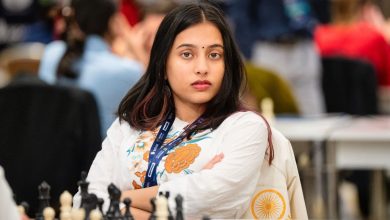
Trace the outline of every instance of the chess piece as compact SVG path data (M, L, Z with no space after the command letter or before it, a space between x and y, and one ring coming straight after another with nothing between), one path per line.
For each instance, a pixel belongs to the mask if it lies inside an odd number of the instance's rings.
M131 199L129 198L125 198L123 202L125 205L125 212L123 220L132 220L134 219L130 211L131 201Z
M71 217L72 203L72 196L68 191L64 191L60 196L60 214L59 216L61 220L70 218Z
M156 220L168 220L169 215L168 206L168 201L166 197L164 196L158 196L156 199Z
M38 187L39 197L38 195L39 204L38 208L38 212L36 213L35 220L44 220L43 215L43 210L47 207L49 206L50 200L50 185L48 185L44 180Z
M175 220L184 220L183 209L183 198L180 194L175 197L176 207L176 216Z
M156 198L151 198L150 201L152 207L151 214L149 218L149 220L155 220L156 218L155 211L156 213Z
M94 209L96 210L92 210L90 213L89 218L91 220L103 220L103 217L102 212L98 211L100 210Z
M167 206L168 210L168 220L174 220L172 213L169 207L169 205ZM163 195L167 200L168 201L169 201L169 197L170 195L169 191L166 191Z
M100 212L103 213L103 209L104 199L100 198L98 198L97 202L98 200L98 207Z
M275 118L274 112L273 103L272 99L267 97L268 98L264 98L261 102L261 105L262 115L266 118L270 125L274 124Z
M72 209L71 214L71 219L74 220L82 220L86 219L85 216L86 218L86 213L84 209L80 208L81 209Z
M91 211L92 210L96 209L98 205L98 199L96 195L92 193L89 193L86 197L85 195L83 206L82 204L82 209L86 210L85 211L85 215L88 217Z
M88 195L89 194L88 191L89 182L85 179L87 179L87 173L84 171L82 171L81 174L81 179L78 183L78 185L80 188L80 193L81 199L80 208L84 207L83 206L84 201Z
M26 216L29 210L29 204L26 202L24 201L19 204L21 205L18 205L17 209L18 209L20 216Z
M206 215L202 217L202 220L212 220Z
M45 208L44 207L43 214L44 220L54 220L55 216L55 212L53 208L49 206Z
M112 183L108 186L108 190L110 199L110 203L109 208L106 214L106 218L109 220L118 220L122 219L123 216L122 216L119 205L120 205L120 201L121 191Z

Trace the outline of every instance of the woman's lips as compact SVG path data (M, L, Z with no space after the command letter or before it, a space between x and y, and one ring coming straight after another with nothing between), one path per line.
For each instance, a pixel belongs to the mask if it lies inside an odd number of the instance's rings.
M211 86L211 82L210 82L206 80L199 80L195 82L190 85L197 90L202 91L206 90Z

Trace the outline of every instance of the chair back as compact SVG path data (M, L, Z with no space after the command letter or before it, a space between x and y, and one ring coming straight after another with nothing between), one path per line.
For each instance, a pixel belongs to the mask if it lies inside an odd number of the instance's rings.
M375 71L371 64L360 60L342 57L322 57L322 64L323 68L322 77L322 86L326 107L326 111L330 113L339 112L357 115L363 115L378 114L378 106L377 81Z
M48 85L38 79L30 77L26 78L20 78L0 90L0 163L4 168L7 179L15 195L17 202L25 201L30 204L29 216L34 216L38 206L38 185L45 180L51 187L51 204L57 209L59 205L59 195L65 190L75 193L77 189L77 182L80 178L81 170L88 170L101 144L100 127L95 100L91 94L80 89Z

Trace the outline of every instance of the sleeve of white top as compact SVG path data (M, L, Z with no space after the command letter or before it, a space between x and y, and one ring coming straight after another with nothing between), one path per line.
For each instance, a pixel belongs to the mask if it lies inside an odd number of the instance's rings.
M107 210L109 205L109 195L107 191L107 187L113 180L112 174L113 175L115 167L117 166L118 150L123 139L123 135L121 131L121 126L118 119L116 119L107 132L107 136L102 144L102 148L97 154L89 170L87 179L90 183L88 189L90 193L94 193L100 198L104 199L104 203L103 210ZM80 191L79 188L79 192L74 196L73 202L73 206L78 208L81 202Z
M221 143L221 147L224 157L222 161L209 170L205 170L169 181L160 185L159 191L169 191L171 196L169 203L171 207L175 207L174 199L178 193L184 197L183 209L187 217L201 217L198 215L207 215L213 218L238 218L242 216L249 206L250 199L254 192L260 174L260 170L268 143L267 138L267 129L263 120L257 115L253 113L238 113L242 115L225 126L226 131Z
M5 178L3 169L0 165L0 196L1 194L0 203L0 219L11 219L9 220L17 219L21 219L20 215L17 209L17 207L13 199L13 194L9 185Z

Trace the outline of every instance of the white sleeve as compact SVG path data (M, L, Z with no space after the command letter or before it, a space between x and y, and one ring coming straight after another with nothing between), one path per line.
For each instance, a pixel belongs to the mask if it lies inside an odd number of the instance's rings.
M88 192L96 194L97 197L104 199L104 203L103 210L107 210L109 205L109 195L107 191L107 188L110 183L114 182L114 172L116 168L119 164L116 164L119 162L118 157L118 150L123 139L123 135L121 129L121 125L118 119L116 119L107 132L107 136L104 140L102 144L102 148L97 154L92 164L88 173L87 181L89 181L89 185ZM73 200L73 207L79 208L81 203L80 188Z
M260 171L266 149L268 145L267 138L267 129L265 124L259 116L252 113L245 115L226 127L226 131L221 143L221 147L224 157L222 161L209 170L201 170L200 172L178 178L160 185L159 191L169 191L171 196L169 202L170 208L175 207L174 199L177 194L181 194L184 199L183 206L186 217L200 218L203 214L213 218L238 218L242 216L249 206L250 199L254 192L260 175Z
M13 194L9 185L5 178L3 169L0 165L0 196L1 194L0 203L0 219L5 219L14 220L21 219L21 217L17 209L17 207L13 198Z

